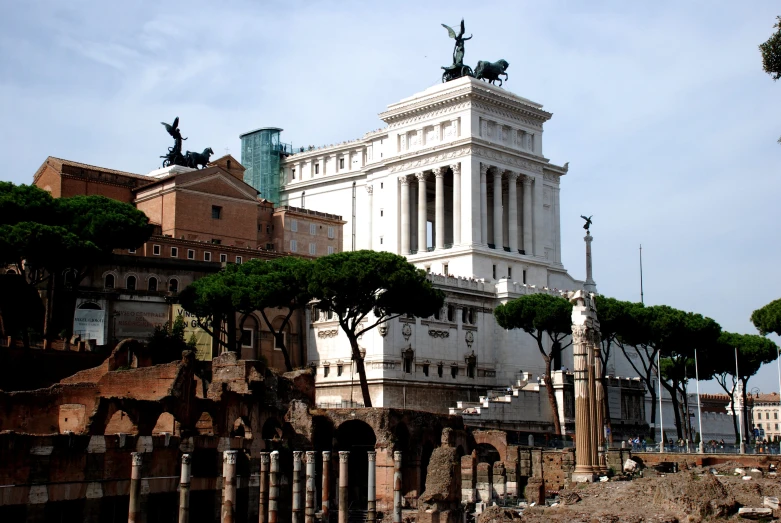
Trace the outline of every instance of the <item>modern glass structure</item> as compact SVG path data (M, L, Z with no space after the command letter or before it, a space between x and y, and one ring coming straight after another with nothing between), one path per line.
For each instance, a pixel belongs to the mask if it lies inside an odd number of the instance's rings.
M259 191L261 196L277 205L281 203L279 194L281 182L280 157L292 153L290 146L280 142L280 134L283 129L272 127L264 127L240 135L241 143L241 163L246 169L244 175L244 181Z

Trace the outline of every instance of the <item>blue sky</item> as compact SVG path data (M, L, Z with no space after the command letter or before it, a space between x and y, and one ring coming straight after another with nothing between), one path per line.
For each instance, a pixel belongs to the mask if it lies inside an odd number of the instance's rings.
M643 243L646 304L665 304L710 316L730 331L753 333L750 312L781 295L779 217L781 137L781 86L762 71L758 45L769 37L780 8L777 2L504 2L144 2L13 2L2 0L4 16L0 21L0 132L5 168L0 178L26 184L48 154L141 174L156 168L170 141L159 123L179 116L189 149L239 154L239 133L262 126L282 126L284 141L299 145L321 145L356 138L383 125L376 115L387 105L436 83L451 57L452 43L440 23L456 25L463 16L474 38L467 43L465 61L505 59L510 62L508 90L543 104L554 116L545 129L544 154L556 164L571 163L561 192L563 261L574 277L585 277L580 214L594 214L594 269L600 292L622 299L639 300L638 245ZM749 383L765 392L779 390L775 362Z

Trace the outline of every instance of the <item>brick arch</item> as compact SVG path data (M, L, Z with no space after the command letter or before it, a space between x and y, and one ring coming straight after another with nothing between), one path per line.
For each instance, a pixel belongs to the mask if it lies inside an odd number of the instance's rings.
M489 445L496 449L499 454L501 462L507 460L507 446L506 433L501 431L490 430L486 431L474 431L473 434L475 444L478 445L482 444Z

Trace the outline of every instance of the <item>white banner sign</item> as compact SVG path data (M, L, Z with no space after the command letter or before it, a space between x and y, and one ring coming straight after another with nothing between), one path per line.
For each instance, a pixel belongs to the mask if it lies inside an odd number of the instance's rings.
M105 311L92 309L76 309L75 313L73 330L75 334L80 336L82 340L95 340L96 345L104 345L105 319L106 318Z

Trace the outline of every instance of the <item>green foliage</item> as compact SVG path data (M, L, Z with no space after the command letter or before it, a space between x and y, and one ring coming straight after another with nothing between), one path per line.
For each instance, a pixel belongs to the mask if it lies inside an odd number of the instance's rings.
M762 55L763 64L763 68L766 73L771 75L774 81L781 78L781 16L779 16L776 23L773 27L777 29L770 37L767 41L758 46Z
M308 281L312 266L312 261L294 257L284 257L268 261L253 260L239 266L238 271L243 278L244 291L235 295L235 303L239 311L248 312L274 307L293 309L299 309L307 305L313 299L308 287Z
M571 316L572 306L569 301L561 297L552 296L547 294L531 294L520 297L498 306L494 311L494 315L498 324L505 329L522 329L536 338L545 332L554 342L559 341L571 333Z
M167 322L161 326L156 326L148 345L154 364L166 363L182 359L182 351L190 349L184 340L184 335L185 325L182 317L179 315L173 323Z
M750 319L759 332L763 335L774 333L781 336L781 298L771 302L753 312Z
M752 376L756 374L762 365L774 361L778 356L778 347L774 342L760 335L740 334L725 332L720 336L721 351L720 364L717 368L727 374L734 375L735 371L734 351L737 347L738 356L739 378L747 381Z
M390 253L365 250L332 254L315 260L308 286L308 290L314 298L319 300L319 307L323 310L331 310L336 314L348 336L357 336L394 316L410 314L420 317L428 317L444 305L444 294L432 286L424 271L416 268L403 257ZM372 311L378 320L369 326L357 331L358 325Z

